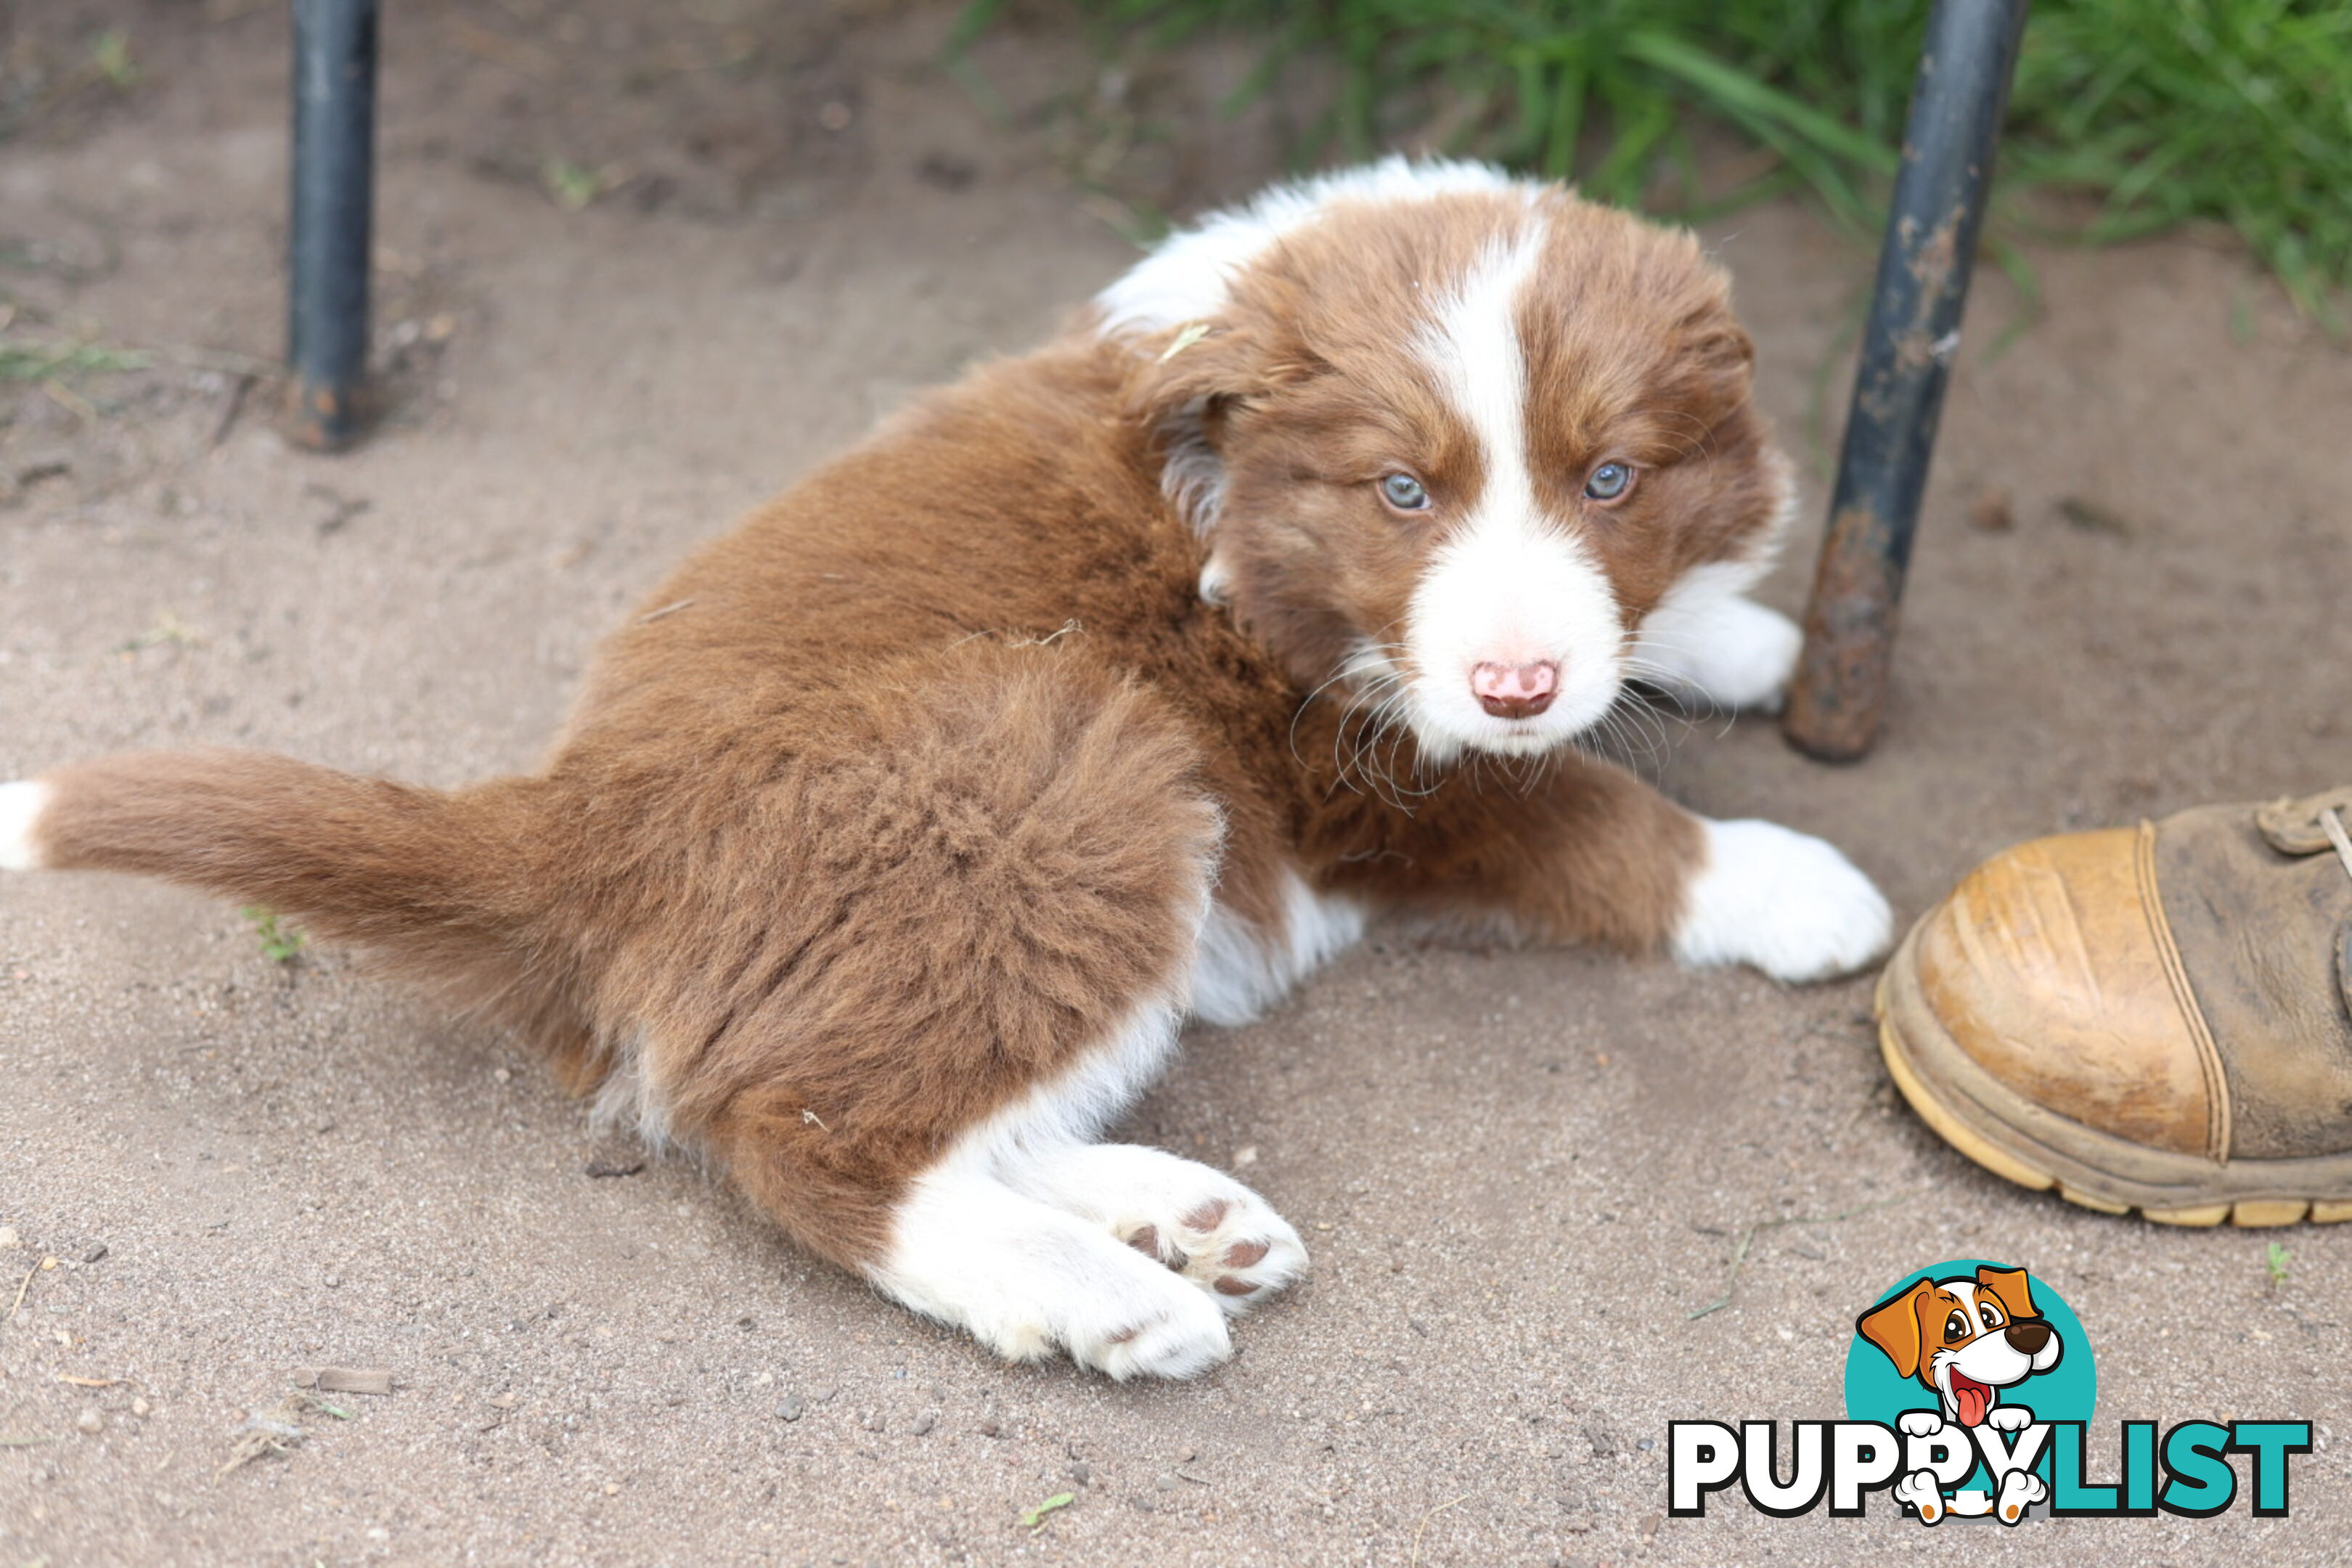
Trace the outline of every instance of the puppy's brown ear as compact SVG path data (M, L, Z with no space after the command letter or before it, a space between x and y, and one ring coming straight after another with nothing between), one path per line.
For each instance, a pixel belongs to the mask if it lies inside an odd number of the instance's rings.
M2030 1293L2028 1272L2023 1269L2005 1269L1982 1265L1977 1271L1977 1281L1980 1289L1990 1291L2000 1303L2011 1320L2039 1317Z
M1231 309L1214 319L1191 322L1133 341L1137 357L1124 393L1128 413L1146 427L1159 451L1169 493L1196 529L1207 532L1214 524L1223 490L1223 451L1227 424L1236 410L1273 392L1281 383L1281 370L1271 363L1263 325L1252 326Z
M1223 318L1195 321L1134 340L1139 366L1126 388L1129 410L1160 429L1198 416L1211 406L1246 397L1258 386L1256 366L1261 355L1254 335L1231 321Z
M1888 1357L1902 1376L1907 1379L1918 1374L1923 1350L1917 1301L1923 1294L1933 1290L1933 1282L1922 1279L1902 1293L1873 1308L1856 1321L1857 1332Z

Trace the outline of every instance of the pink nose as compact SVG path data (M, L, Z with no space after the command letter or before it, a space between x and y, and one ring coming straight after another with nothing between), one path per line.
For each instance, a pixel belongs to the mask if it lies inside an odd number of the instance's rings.
M1525 719L1542 713L1550 704L1557 691L1557 664L1547 660L1512 666L1486 662L1475 665L1471 677L1471 689L1486 712L1498 718Z

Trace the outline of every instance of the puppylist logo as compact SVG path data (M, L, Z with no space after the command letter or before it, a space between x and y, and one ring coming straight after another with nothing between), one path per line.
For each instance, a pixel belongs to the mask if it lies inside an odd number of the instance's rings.
M2041 1517L2214 1516L2232 1507L2242 1489L2231 1456L2245 1456L2250 1512L2267 1518L2288 1513L2290 1457L2311 1451L2310 1422L2181 1420L2160 1436L2153 1420L2121 1422L2121 1475L2110 1484L2084 1480L2084 1435L2095 1403L2096 1375L2087 1334L2062 1297L2027 1270L1982 1260L1955 1260L1911 1274L1857 1316L1845 1367L1846 1421L1794 1421L1790 1479L1785 1484L1771 1419L1672 1421L1667 1465L1670 1513L1703 1518L1710 1496L1737 1485L1758 1512L1793 1518L1827 1504L1832 1516L1863 1517L1869 1492L1885 1490L1906 1516L1931 1527L1948 1516L1999 1519L2005 1526Z

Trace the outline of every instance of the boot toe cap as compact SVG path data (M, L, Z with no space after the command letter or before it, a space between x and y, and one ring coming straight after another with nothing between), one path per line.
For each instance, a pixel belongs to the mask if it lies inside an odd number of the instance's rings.
M1980 866L1923 920L1914 942L1917 996L1960 1053L2003 1089L2050 1112L2115 1137L2179 1153L2210 1154L2216 1085L2183 998L2147 863L2142 830L2116 829L2035 840L2009 849Z

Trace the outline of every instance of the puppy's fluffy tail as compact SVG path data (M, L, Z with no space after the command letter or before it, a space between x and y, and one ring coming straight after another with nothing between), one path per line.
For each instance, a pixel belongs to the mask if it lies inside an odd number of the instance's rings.
M0 784L0 868L103 869L148 876L277 910L324 938L365 946L429 980L478 982L527 942L538 911L529 861L543 809L528 780L449 794L366 779L266 753L207 750L126 754L73 765L35 780Z

